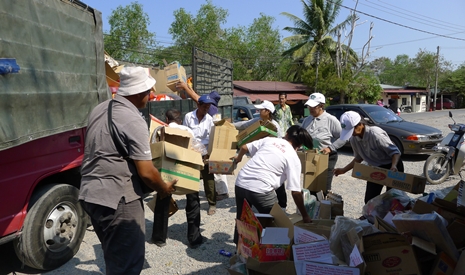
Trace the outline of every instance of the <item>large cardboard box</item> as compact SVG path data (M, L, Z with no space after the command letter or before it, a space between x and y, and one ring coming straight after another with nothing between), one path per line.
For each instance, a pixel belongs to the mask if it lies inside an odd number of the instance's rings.
M398 231L399 232L408 232L412 235L434 243L440 249L449 255L454 260L458 260L459 253L453 241L448 232L444 223L444 219L440 217L440 215L434 212L430 214L400 213L394 216L392 220Z
M311 191L316 192L322 191L326 192L328 167L329 156L322 154L318 153L317 150L311 149L313 150L307 150L303 152L297 152L299 158L301 162L302 168L302 173L304 176L304 181L303 188L307 189Z
M391 233L375 233L363 236L361 241L360 250L366 265L365 270L365 274L374 274L378 275L387 274L405 275L416 274L421 274L414 253L413 248L405 237L399 234Z
M236 220L237 228L239 235L239 240L237 248L237 253L245 258L254 258L260 262L267 262L274 261L289 260L291 256L291 245L293 238L293 224L279 206L278 203L274 205L269 215L272 221L272 226L264 227L255 215L248 203L244 201L243 211L241 215L241 220Z
M187 78L185 69L180 63L176 61L165 67L164 70L166 78L166 86L172 90L172 91L176 92L176 83L181 81L187 83Z
M421 194L424 192L426 183L426 178L414 175L401 172L394 172L383 168L364 165L359 163L355 163L352 174L353 177L365 180L397 189L401 190L415 194Z
M235 167L235 163L230 159L236 155L237 142L236 139L238 132L233 124L225 120L221 120L217 122L216 121L214 126L211 129L208 148L209 158L209 172L217 174L233 174Z
M174 194L181 195L198 192L199 190L200 170L203 169L204 164L200 153L194 151L189 149L191 145L190 134L186 131L179 129L167 127L164 127L159 141L151 144L152 161L154 165L159 171L164 181L178 180Z
M238 140L237 146L239 147L245 144L268 136L277 137L277 130L274 124L269 121L257 120L257 121L245 129L240 132L237 136L237 142Z
M167 86L165 71L163 69L157 68L151 68L150 71L150 75L156 80L155 89L155 94L161 94L172 93L174 92ZM173 91L176 93L178 93L177 91Z

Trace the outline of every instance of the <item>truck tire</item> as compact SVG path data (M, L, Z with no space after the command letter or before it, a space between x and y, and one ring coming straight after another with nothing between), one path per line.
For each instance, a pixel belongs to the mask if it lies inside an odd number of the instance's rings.
M76 187L65 184L58 184L45 186L32 195L29 207L20 237L14 243L15 251L19 259L26 265L30 267L42 270L48 270L56 268L62 265L71 259L78 251L86 230L87 222L87 215L78 200L79 191Z

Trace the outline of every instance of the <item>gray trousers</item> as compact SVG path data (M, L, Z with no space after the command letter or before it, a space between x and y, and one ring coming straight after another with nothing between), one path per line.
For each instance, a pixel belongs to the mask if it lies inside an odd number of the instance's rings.
M252 207L254 206L258 211L260 213L269 214L273 206L277 202L277 198L275 190L270 191L266 193L256 193L240 187L235 186L236 210L237 208L236 215L236 219L240 220L240 217L242 212L244 200L247 200L248 204ZM238 240L238 236L237 227L235 227L234 234L234 242L237 246Z

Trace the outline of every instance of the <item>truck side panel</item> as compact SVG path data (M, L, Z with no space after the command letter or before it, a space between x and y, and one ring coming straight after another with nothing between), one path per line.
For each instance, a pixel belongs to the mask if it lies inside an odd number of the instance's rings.
M17 147L0 151L0 194L0 200L2 207L0 207L0 236L5 236L20 230L26 214L28 202L32 193L38 183L47 178L52 176L54 180L60 180L60 174L70 169L80 166L82 161L84 145L84 129L79 129L35 140Z

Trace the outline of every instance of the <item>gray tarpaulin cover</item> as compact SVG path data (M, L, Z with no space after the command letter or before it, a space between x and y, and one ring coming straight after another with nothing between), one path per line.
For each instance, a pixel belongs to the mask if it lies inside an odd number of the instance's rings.
M88 114L98 103L111 97L105 76L103 39L101 13L71 1L49 0L44 1L32 0L0 0L0 58L14 58L21 69L18 73L0 75L0 151L35 139L86 126Z

